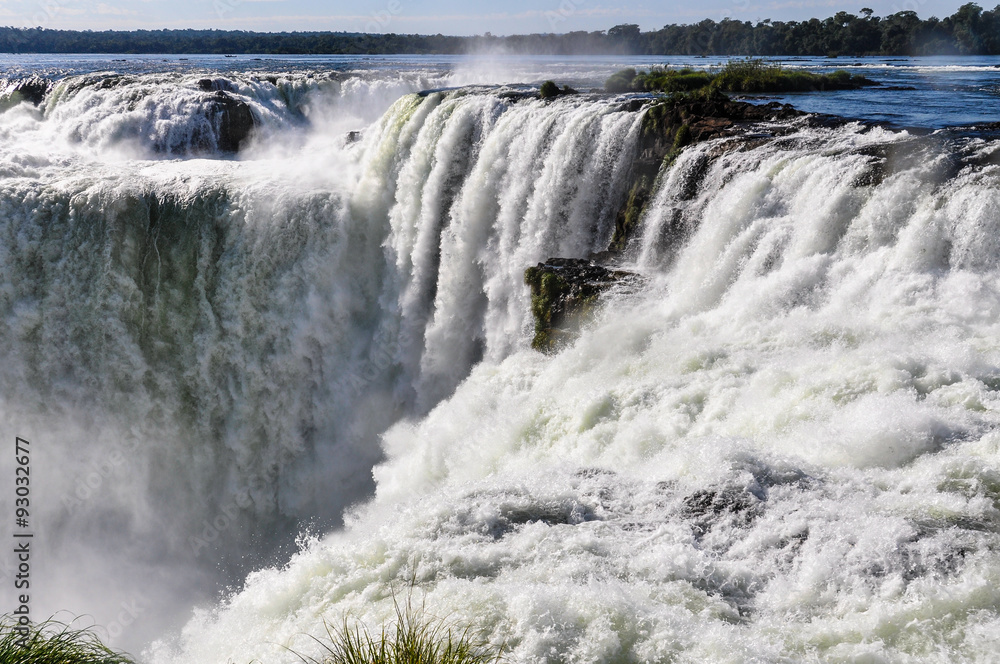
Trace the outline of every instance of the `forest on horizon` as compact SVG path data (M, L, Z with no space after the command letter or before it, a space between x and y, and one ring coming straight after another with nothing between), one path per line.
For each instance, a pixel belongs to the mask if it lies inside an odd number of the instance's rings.
M858 16L842 11L829 18L803 21L747 21L706 19L695 24L669 25L657 30L643 32L636 24L621 24L604 31L495 36L489 34L467 37L439 35L374 34L339 32L261 32L206 30L77 31L36 28L0 27L0 53L210 54L460 54L489 52L552 55L612 54L635 55L855 56L872 55L1000 55L1000 5L989 11L974 3L967 3L949 17L920 19L914 11L901 11L881 18L865 7Z

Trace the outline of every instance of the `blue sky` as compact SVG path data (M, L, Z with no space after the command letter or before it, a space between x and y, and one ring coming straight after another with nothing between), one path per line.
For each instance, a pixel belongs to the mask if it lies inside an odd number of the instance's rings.
M316 30L445 34L504 34L606 29L620 23L638 23L643 30L657 29L668 23L693 23L708 17L717 20L727 17L740 20L800 20L813 17L824 18L842 10L857 14L862 7L871 7L879 17L903 10L914 10L922 17L951 15L963 2L959 0L877 0L849 3L839 0L715 0L656 2L645 0L510 0L503 2L474 2L458 0L363 0L341 1L297 0L0 0L0 25L31 26L71 29L196 28L238 29L268 31L295 30Z

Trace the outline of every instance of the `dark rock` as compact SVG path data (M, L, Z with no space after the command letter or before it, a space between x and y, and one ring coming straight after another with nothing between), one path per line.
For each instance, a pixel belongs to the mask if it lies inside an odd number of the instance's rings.
M217 146L220 151L227 152L236 152L240 149L241 145L251 134L257 123L249 104L223 91L216 91L210 98L211 108L209 112L218 129Z
M19 80L8 89L12 94L12 98L18 101L27 101L33 105L37 106L42 103L52 84L50 80L37 76Z
M616 252L624 251L630 239L635 235L639 221L652 193L653 185L661 168L669 167L683 148L688 145L726 136L736 137L750 135L749 129L755 124L793 119L806 115L789 105L773 102L761 105L732 100L723 94L705 98L684 97L659 99L651 102L645 99L632 99L625 103L622 110L639 110L645 105L645 115L638 148L638 158L632 163L631 185L616 217L615 230L609 249ZM707 162L696 170L701 176L707 171ZM692 181L689 186L696 189L701 181ZM781 131L792 131L788 128L774 130L769 136ZM760 140L761 133L752 134L756 140Z
M112 74L111 75L100 78L100 80L93 84L93 88L101 90L112 89L132 83L134 79L123 75Z
M518 102L523 100L536 98L537 95L533 92L524 90L506 90L497 94L498 98L513 102Z
M558 85L550 80L544 82L540 87L539 92L539 96L544 99L564 95L579 94L576 90L567 85L560 89Z
M592 510L581 505L570 504L566 505L540 505L520 506L506 505L501 507L495 515L484 523L481 532L494 540L500 540L509 535L520 530L528 524L541 523L551 527L560 526L574 525L598 519Z
M597 264L594 260L586 259L552 258L525 271L525 282L531 287L532 310L535 320L535 335L531 347L544 352L555 350L573 338L582 319L592 312L601 293L618 284L640 281L638 275L625 271L612 269Z
M975 149L967 150L969 144L959 136L952 135L950 129L935 134L923 136L915 136L899 140L846 149L844 153L862 155L868 159L867 167L853 180L852 185L857 187L878 186L888 177L903 171L912 171L930 187L950 180L964 168L991 165L990 155Z
M197 84L200 90L208 92L217 91L236 92L235 86L228 80L221 78L214 79L204 78L199 80Z
M714 523L722 519L727 519L738 527L748 527L762 510L762 501L750 492L731 489L716 490L700 490L685 498L682 510L683 515L692 521L692 526L696 534L700 536L709 530Z

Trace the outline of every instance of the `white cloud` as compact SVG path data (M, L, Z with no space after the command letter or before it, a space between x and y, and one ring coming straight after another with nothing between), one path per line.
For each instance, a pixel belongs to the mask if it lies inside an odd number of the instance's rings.
M139 15L136 11L116 6L109 5L105 3L100 3L93 9L94 13L101 15L115 15L119 16L126 15Z

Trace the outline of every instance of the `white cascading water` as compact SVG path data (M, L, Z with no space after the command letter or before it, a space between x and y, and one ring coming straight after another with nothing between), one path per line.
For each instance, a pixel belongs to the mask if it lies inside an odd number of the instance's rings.
M219 125L210 112L215 93L222 92L251 106L256 120L258 144L268 145L272 155L276 148L298 149L310 130L319 126L340 140L340 133L360 128L373 121L400 96L421 90L449 85L450 77L426 73L372 76L310 73L213 76L194 74L179 76L173 73L131 75L105 72L68 77L54 84L44 103L45 129L78 146L106 158L110 154L142 158L158 153L174 156L211 155L218 147Z
M162 642L146 655L154 662L295 662L318 653L324 618L336 624L347 614L376 626L393 616L393 593L411 592L430 614L472 626L522 662L925 662L990 661L1000 623L1000 261L1000 173L997 141L914 146L906 134L859 127L809 129L720 156L720 141L690 147L663 179L645 219L636 265L649 279L644 291L605 298L605 307L571 347L552 357L526 350L523 332L507 345L491 341L522 329L514 277L540 256L593 249L608 236L601 217L579 215L559 194L591 195L577 174L537 144L547 140L563 160L583 149L559 140L585 114L627 136L628 120L581 102L519 103L499 115L497 99L455 96L403 102L381 122L381 137L368 143L367 165L380 169L409 154L393 190L382 192L387 209L410 186L421 207L442 204L425 190L449 179L463 180L443 231L436 289L424 287L425 234L441 217L392 208L388 245L404 278L382 302L404 321L427 321L420 365L409 361L407 384L445 395L458 380L437 357L449 347L463 360L482 358L465 380L423 418L400 421L383 436L384 460L375 468L376 498L351 511L345 531L308 542L286 567L255 572L222 606L198 613L176 642ZM463 175L418 154L419 126L472 149ZM926 151L873 178L873 148ZM695 195L683 191L689 167L702 169ZM489 144L521 116L503 150ZM956 149L979 157L949 170ZM522 218L505 217L510 195ZM664 247L665 223L679 245ZM474 224L463 221L473 209L485 212ZM600 164L596 148L581 163Z
M57 85L40 111L22 103L3 114L0 135L7 145L0 204L1 341L7 350L0 378L4 429L35 439L39 536L37 614L66 610L109 624L126 604L145 614L117 645L134 648L156 635L197 601L210 602L219 583L238 584L246 572L281 557L304 528L323 533L342 524L342 510L373 492L371 469L383 456L377 436L400 417L418 417L449 396L479 360L494 364L526 345L533 326L523 267L553 255L585 255L608 246L641 118L612 101L582 97L550 103L482 89L403 96L356 141L331 131L347 127L344 118L310 119L311 131L299 130L296 117L340 97L310 88L294 103L281 104L273 83L216 83L250 105L261 128L244 161L163 157L214 155L201 139L207 132L197 76L180 80L149 75L104 84L105 77L70 79Z

